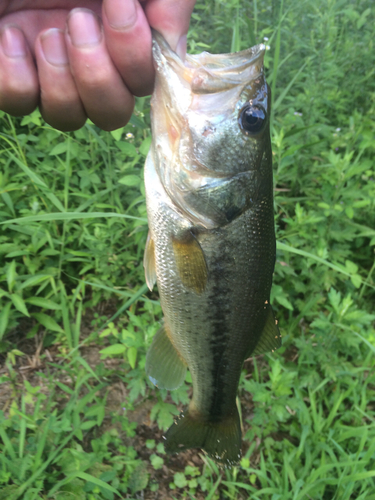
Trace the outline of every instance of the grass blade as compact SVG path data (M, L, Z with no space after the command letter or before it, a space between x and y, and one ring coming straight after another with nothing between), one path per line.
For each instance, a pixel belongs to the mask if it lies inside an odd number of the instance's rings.
M309 62L310 62L311 58L308 58L305 62L290 81L286 87L281 93L276 101L274 102L273 107L273 113L278 108L287 94L301 73Z
M48 420L42 423L41 428L42 432L40 432L40 437L38 440L38 444L36 453L33 462L32 468L32 472L35 473L37 469L40 465L42 459L42 455L44 450L48 434L49 434L49 429L50 421L48 418Z
M10 152L8 150L8 154L13 161L19 166L30 179L31 181L40 187L42 187L48 189L48 187L44 181L23 162Z
M11 458L14 462L17 458L15 451L9 438L5 430L5 428L0 425L0 436L8 453Z
M271 109L277 109L273 103L276 89L277 75L279 67L279 61L281 41L281 30L282 18L283 4L283 0L282 0L280 6L279 22L278 24L276 37L275 50L274 58L273 63L273 68L272 81L271 94L272 104Z
M354 334L364 342L373 352L375 355L375 346L372 344L360 334L354 330L347 326L340 323L334 323L334 325L338 327L351 332Z
M19 457L23 459L25 445L26 427L26 419L22 416L20 420L20 429L19 450ZM24 416L25 414L25 397L22 393L21 402L21 411Z
M78 471L75 474L75 476L80 478L86 481L86 482L90 482L97 485L98 486L114 493L120 497L121 499L123 498L119 492L114 488L107 483L91 475L84 472Z
M137 220L147 223L147 219L145 218L133 216L125 214L109 212L94 212L90 213L70 212L55 212L57 213L41 214L42 215L29 216L21 218L13 219L1 222L0 221L0 225L13 223L18 224L27 224L31 222L54 221L61 220L65 221L72 220L88 219L103 218L108 218L117 217L117 218Z

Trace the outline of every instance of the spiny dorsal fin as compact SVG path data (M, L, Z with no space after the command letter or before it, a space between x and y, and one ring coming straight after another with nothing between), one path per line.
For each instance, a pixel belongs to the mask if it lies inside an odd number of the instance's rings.
M208 274L207 266L202 248L194 235L189 231L181 239L173 238L172 240L173 248L178 272L183 285L198 294L202 293L206 287Z
M167 330L164 324L156 334L146 356L146 373L153 384L162 389L174 390L178 388L184 381L186 373L186 363L173 345L168 335Z
M147 238L144 255L143 264L144 265L146 282L149 289L152 290L156 282L155 254L154 241L149 231Z
M271 306L267 300L265 307L267 310L267 315L266 322L259 340L254 351L250 354L253 356L261 354L278 349L282 344L281 339L281 335L278 327L277 322L274 317L273 311Z

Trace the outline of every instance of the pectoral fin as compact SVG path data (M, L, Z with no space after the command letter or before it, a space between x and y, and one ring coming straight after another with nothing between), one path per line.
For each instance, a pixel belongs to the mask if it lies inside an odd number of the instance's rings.
M147 238L144 255L143 264L144 265L146 282L149 289L152 290L156 282L155 254L155 248L153 239L149 231Z
M278 327L277 322L274 317L273 311L271 305L267 302L266 306L267 312L266 322L259 340L254 350L251 354L253 356L261 354L278 349L282 345L280 332Z
M162 389L173 390L178 388L184 381L186 373L186 363L174 347L167 333L165 326L162 326L156 334L146 356L146 373L153 384Z
M207 266L202 248L196 238L191 232L187 232L182 239L174 238L172 241L174 254L178 272L183 285L192 290L198 294L202 293L206 287L208 274Z

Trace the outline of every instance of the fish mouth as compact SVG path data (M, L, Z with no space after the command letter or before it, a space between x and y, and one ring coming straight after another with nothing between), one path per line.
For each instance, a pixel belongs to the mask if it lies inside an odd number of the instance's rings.
M167 76L166 65L188 84L193 94L201 94L222 92L236 86L243 85L263 74L263 60L266 49L264 44L259 44L243 51L225 54L213 54L206 52L196 55L187 54L184 61L173 51L166 40L156 31L152 29L153 39L153 56L157 73L162 77Z
M224 54L213 54L206 52L195 55L186 55L185 62L174 52L161 34L153 30L153 57L156 73L155 87L152 102L158 110L158 117L162 114L166 115L166 120L173 125L173 129L180 131L185 121L182 117L186 117L189 110L198 110L202 115L211 116L220 115L223 119L230 112L243 91L253 82L259 82L263 77L263 62L265 51L265 44L260 44L239 52ZM159 106L162 101L163 107Z

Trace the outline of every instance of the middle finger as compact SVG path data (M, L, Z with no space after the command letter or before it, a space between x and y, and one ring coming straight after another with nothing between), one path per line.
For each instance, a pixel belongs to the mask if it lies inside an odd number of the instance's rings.
M134 97L126 87L111 58L108 53L100 20L93 12L87 9L74 9L69 15L67 21L67 28L66 41L69 58L70 66L80 97L88 117L98 126L106 130L112 130L126 124L130 119L134 106Z

